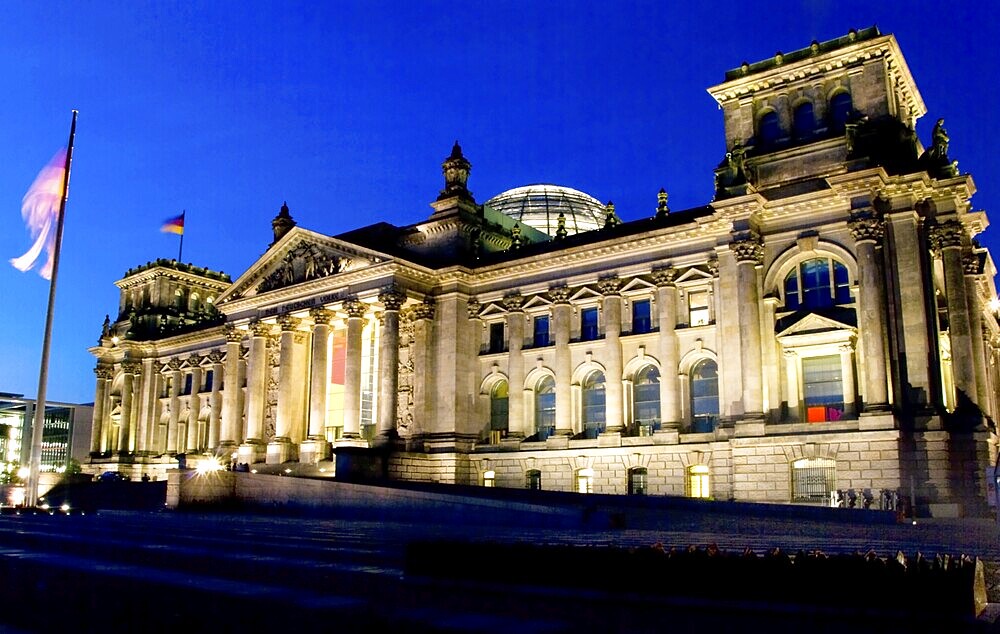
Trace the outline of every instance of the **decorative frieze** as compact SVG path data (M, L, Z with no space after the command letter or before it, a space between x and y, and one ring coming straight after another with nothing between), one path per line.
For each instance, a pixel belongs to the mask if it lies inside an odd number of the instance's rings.
M180 371L182 366L182 361L178 358L174 357L167 361L166 366L170 371Z
M219 364L223 362L225 357L225 352L222 350L213 350L208 353L207 358L211 363L215 364Z

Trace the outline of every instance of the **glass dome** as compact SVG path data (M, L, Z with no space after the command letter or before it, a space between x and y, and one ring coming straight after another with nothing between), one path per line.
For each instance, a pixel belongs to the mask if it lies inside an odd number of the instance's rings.
M604 225L605 215L605 206L596 199L580 191L570 188L547 184L537 184L510 189L492 198L483 204L488 207L551 236L555 236L558 225L558 217L561 212L565 215L565 225L568 235L598 229Z

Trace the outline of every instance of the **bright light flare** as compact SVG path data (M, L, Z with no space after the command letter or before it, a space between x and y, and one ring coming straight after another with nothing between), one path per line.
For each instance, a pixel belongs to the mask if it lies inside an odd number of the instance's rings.
M196 471L199 475L203 475L222 470L223 467L217 458L208 458L210 459L201 460L198 464Z
M989 309L995 313L1000 312L1000 297L993 297L989 302Z
M20 467L17 472L17 476L22 479L28 478L30 474L30 469L27 467Z

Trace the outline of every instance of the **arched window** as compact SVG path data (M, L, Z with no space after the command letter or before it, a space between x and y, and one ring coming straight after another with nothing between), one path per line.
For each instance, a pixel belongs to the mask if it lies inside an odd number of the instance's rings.
M795 138L800 140L809 138L813 133L815 129L815 121L813 104L809 102L803 102L795 108L793 115L793 122Z
M796 502L825 502L829 500L831 492L835 490L835 480L836 464L834 460L819 458L804 458L792 462L792 500Z
M649 365L640 369L635 375L633 382L633 405L634 419L637 426L639 435L650 435L653 430L659 427L660 421L660 400L659 391L660 375L658 370L655 366Z
M706 465L693 465L687 469L687 493L689 497L698 498L709 498L711 494L710 491L710 468Z
M582 386L582 412L585 438L596 438L599 433L604 431L606 418L605 413L605 378L603 373L599 371L593 371L585 379Z
M541 475L542 477L541 471L536 469L526 471L525 477L525 488L531 490L541 490L542 486Z
M718 370L716 362L710 359L703 359L692 368L690 376L692 427L693 432L708 432L713 431L719 414L718 380Z
M770 110L761 116L758 122L758 135L760 142L763 146L773 145L778 142L781 137L780 123L777 112Z
M499 381L494 387L491 392L490 399L490 438L491 444L499 444L500 440L507 435L509 422L508 411L508 381Z
M829 106L830 122L832 129L839 132L844 130L845 125L853 110L853 105L850 93L843 91L837 93L831 98Z
M593 493L593 488L594 470L591 468L581 468L576 473L576 483L575 490L579 493Z
M851 302L849 273L845 265L829 258L813 258L800 263L786 275L784 287L785 293L785 308L790 310L807 309L819 309Z
M645 495L648 489L647 478L647 469L643 467L635 467L628 470L628 478L627 489L629 495Z
M551 435L555 427L555 386L554 379L550 376L544 376L537 383L535 389L535 421L538 440L544 440Z

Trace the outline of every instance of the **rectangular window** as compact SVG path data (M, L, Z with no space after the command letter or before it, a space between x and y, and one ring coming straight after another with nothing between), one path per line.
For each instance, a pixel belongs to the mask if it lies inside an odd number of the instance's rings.
M185 375L185 379L183 391L182 393L185 395L190 395L192 392L193 375L189 373Z
M214 370L207 370L205 374L205 378L204 383L205 381L204 391L211 391L213 387L214 375Z
M700 326L709 324L710 317L709 310L708 291L688 292L689 326Z
M595 307L581 309L581 340L588 341L598 339L598 309Z
M494 322L490 324L489 333L489 353L496 353L503 352L505 348L504 344L505 326L504 322Z
M632 333L635 334L647 333L651 331L652 327L651 320L651 304L650 300L646 299L632 302Z
M549 316L536 316L533 321L533 347L544 347L549 345Z
M839 421L844 415L843 388L840 355L831 355L821 357L807 357L802 359L802 367L806 421L811 422Z
M801 459L792 464L792 493L793 501L804 502L824 502L830 498L830 492L834 490L833 486L835 478L836 464L832 460L820 459Z

